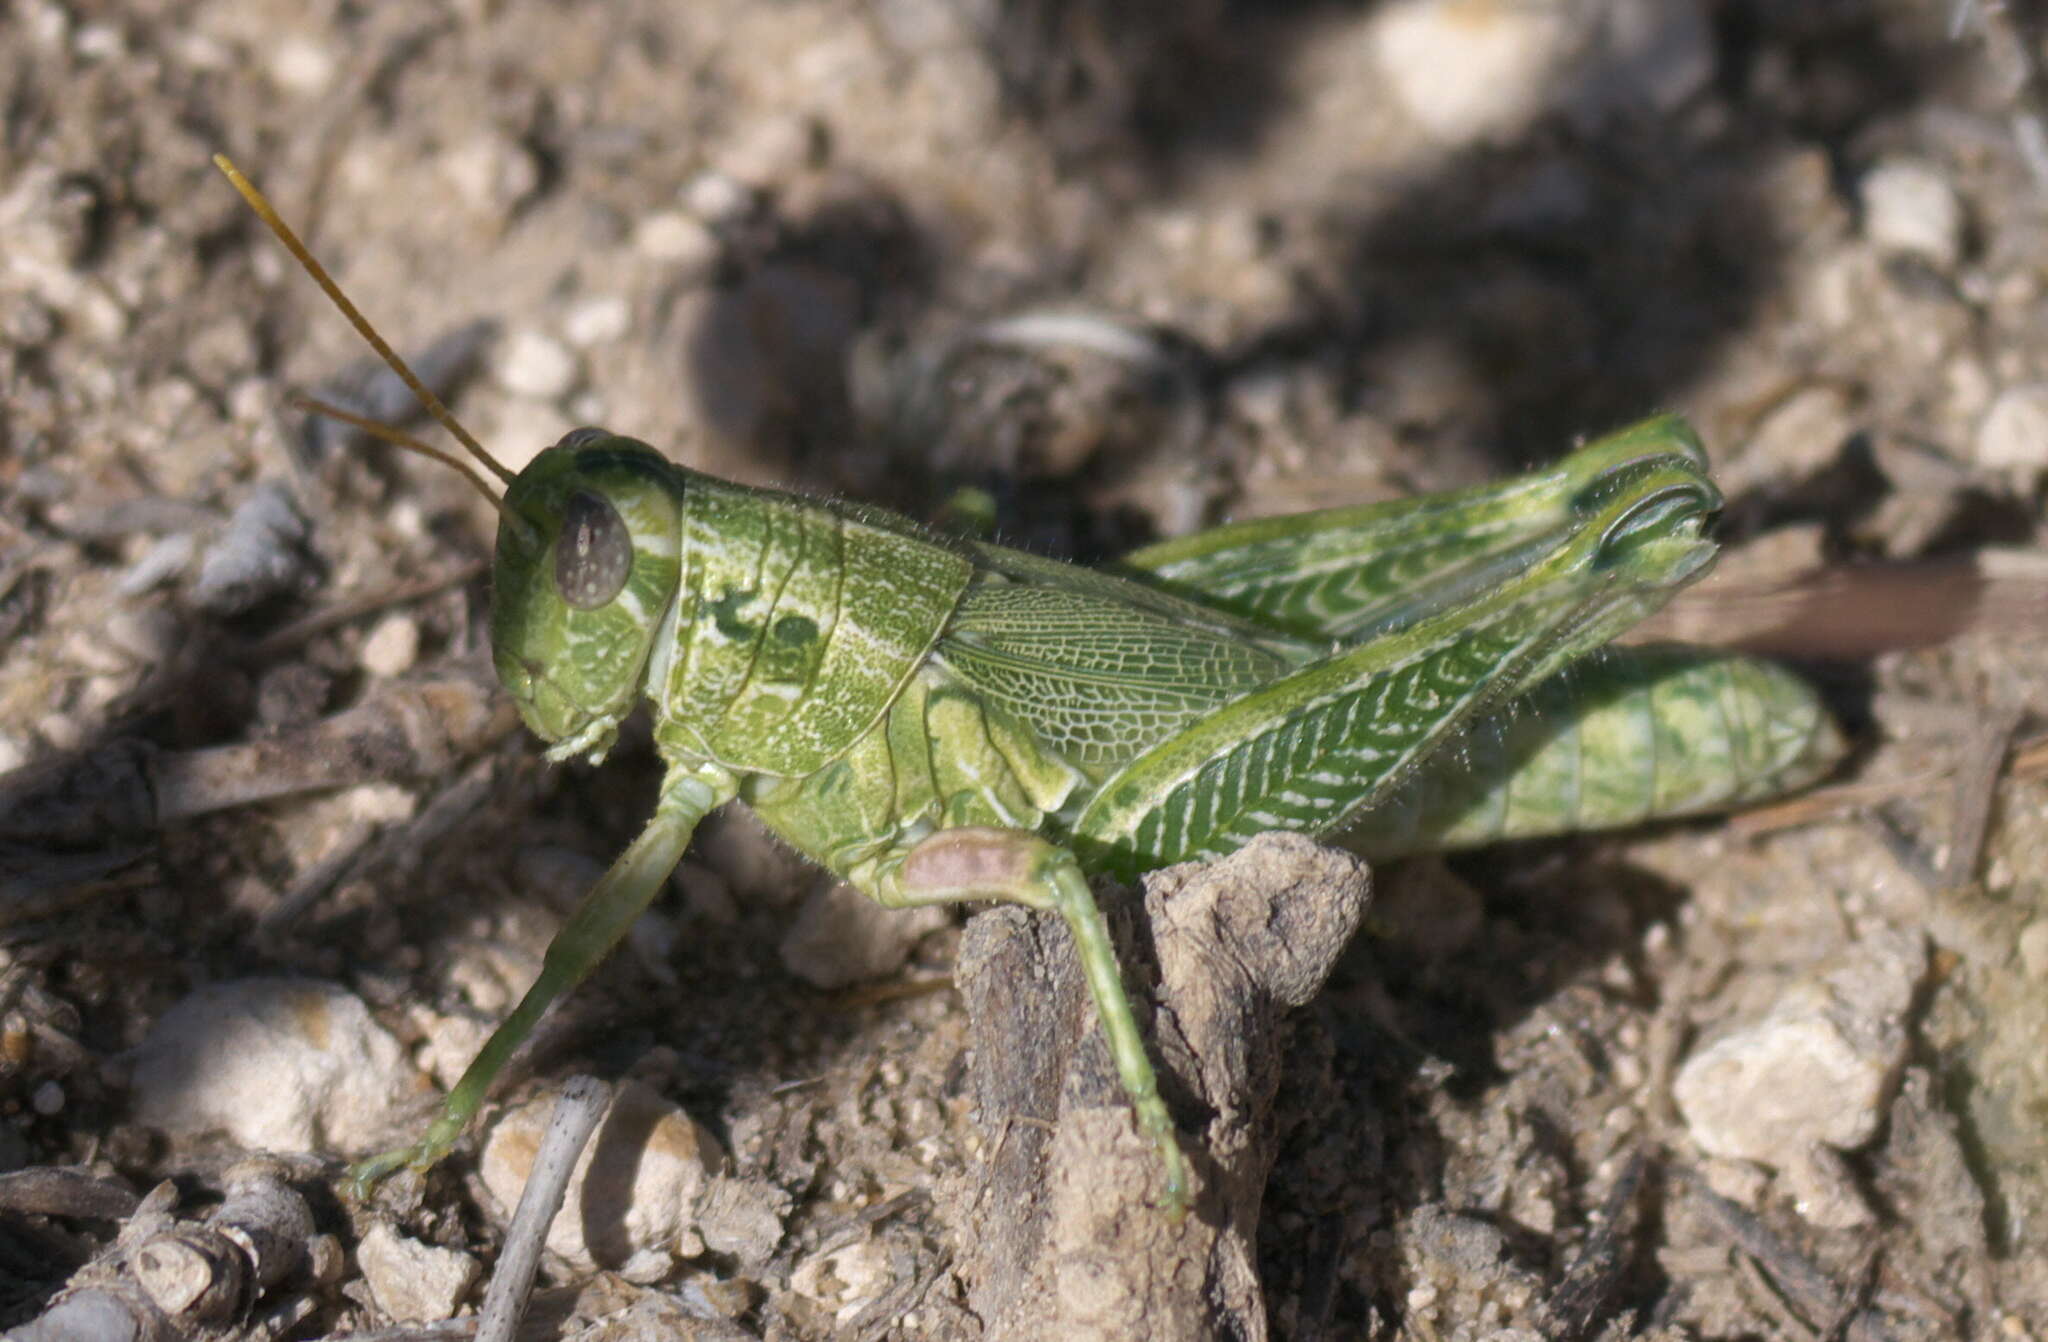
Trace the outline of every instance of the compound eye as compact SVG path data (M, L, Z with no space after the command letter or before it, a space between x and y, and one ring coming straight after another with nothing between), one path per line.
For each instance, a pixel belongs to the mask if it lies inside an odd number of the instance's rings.
M558 441L555 447L572 449L587 446L614 436L608 431L597 427L585 426L571 430Z
M564 601L577 610L591 610L611 602L625 586L631 570L633 555L631 537L625 524L613 505L600 495L580 491L571 495L564 509L562 528L556 544L554 575L556 588Z

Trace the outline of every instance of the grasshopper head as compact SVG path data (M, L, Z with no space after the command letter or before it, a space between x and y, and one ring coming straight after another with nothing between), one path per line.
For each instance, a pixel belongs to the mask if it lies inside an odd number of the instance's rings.
M574 431L526 465L505 491L494 565L491 623L496 670L531 731L554 744L549 758L604 754L615 737L617 725L636 703L649 654L678 586L679 473L647 444L588 428Z

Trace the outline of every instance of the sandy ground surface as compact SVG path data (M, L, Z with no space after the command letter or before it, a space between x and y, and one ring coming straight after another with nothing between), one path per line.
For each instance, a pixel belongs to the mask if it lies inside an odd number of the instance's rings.
M1241 1190L1242 1279L1158 1335L2011 1338L2048 1336L2048 803L2041 490L2048 471L2048 163L2031 7L1954 1L1140 4L919 0L390 6L16 1L0 15L0 761L9 770L0 866L0 1324L24 1322L146 1208L204 1218L251 1149L271 1149L316 1231L256 1303L177 1331L312 1336L470 1308L504 1224L476 1145L367 1208L332 1193L342 1162L405 1133L530 973L563 911L639 830L658 770L643 728L602 768L546 768L479 679L491 510L447 470L306 422L289 397L309 389L407 419L350 334L207 163L230 151L484 442L514 467L578 423L605 423L709 472L935 514L962 485L986 490L1006 540L1084 560L1215 520L1462 485L1554 456L1573 440L1663 408L1694 418L1729 496L1725 574L1671 626L1691 638L1757 638L1810 669L1856 744L1836 791L1772 824L1695 823L1394 865L1323 993L1255 1038L1275 1095L1258 1116L1272 1176ZM525 1101L578 1070L627 1080L678 1172L623 1240L550 1261L533 1327L717 1338L1021 1336L1055 1316L1068 1336L1134 1335L1081 1269L1159 1247L1128 1219L1081 1250L991 1226L990 1189L1034 1216L1014 1116L990 1113L990 1063L1038 979L953 991L961 920L847 912L740 817L710 825L652 916L548 1027L504 1094ZM974 362L957 342L975 323L1046 309L1151 325L1148 370L1062 347ZM1046 1298L1018 1303L1035 1254L1063 1254ZM966 931L983 978L1018 928Z

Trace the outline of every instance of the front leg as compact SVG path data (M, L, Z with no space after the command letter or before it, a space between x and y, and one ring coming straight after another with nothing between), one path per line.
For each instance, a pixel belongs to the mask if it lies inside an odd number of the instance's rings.
M676 767L665 776L655 811L644 830L597 883L548 946L540 974L513 1011L495 1031L445 1099L436 1119L416 1143L370 1158L351 1169L350 1187L360 1198L382 1177L404 1167L426 1169L445 1156L480 1108L494 1080L557 996L578 984L623 937L673 872L697 825L709 811L733 797L738 787L731 774L714 766Z
M986 827L962 827L941 831L919 843L874 883L874 898L889 908L990 899L1058 913L1066 923L1115 1064L1143 1132L1156 1144L1164 1169L1163 1207L1175 1218L1185 1213L1189 1196L1189 1173L1172 1118L1159 1094L1155 1072L1130 1005L1108 928L1078 862L1068 850L1027 831Z

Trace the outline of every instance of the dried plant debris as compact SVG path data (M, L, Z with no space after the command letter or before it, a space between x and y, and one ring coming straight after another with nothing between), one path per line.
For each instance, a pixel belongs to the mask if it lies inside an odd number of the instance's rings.
M313 1210L291 1181L291 1170L276 1161L250 1159L226 1170L220 1203L201 1218L176 1217L180 1199L171 1184L160 1185L132 1209L109 1249L75 1273L40 1316L8 1333L20 1342L53 1342L92 1339L105 1342L196 1337L269 1338L283 1336L300 1326L313 1308L313 1296L304 1289L317 1271L332 1276L341 1263L332 1240L316 1240Z

